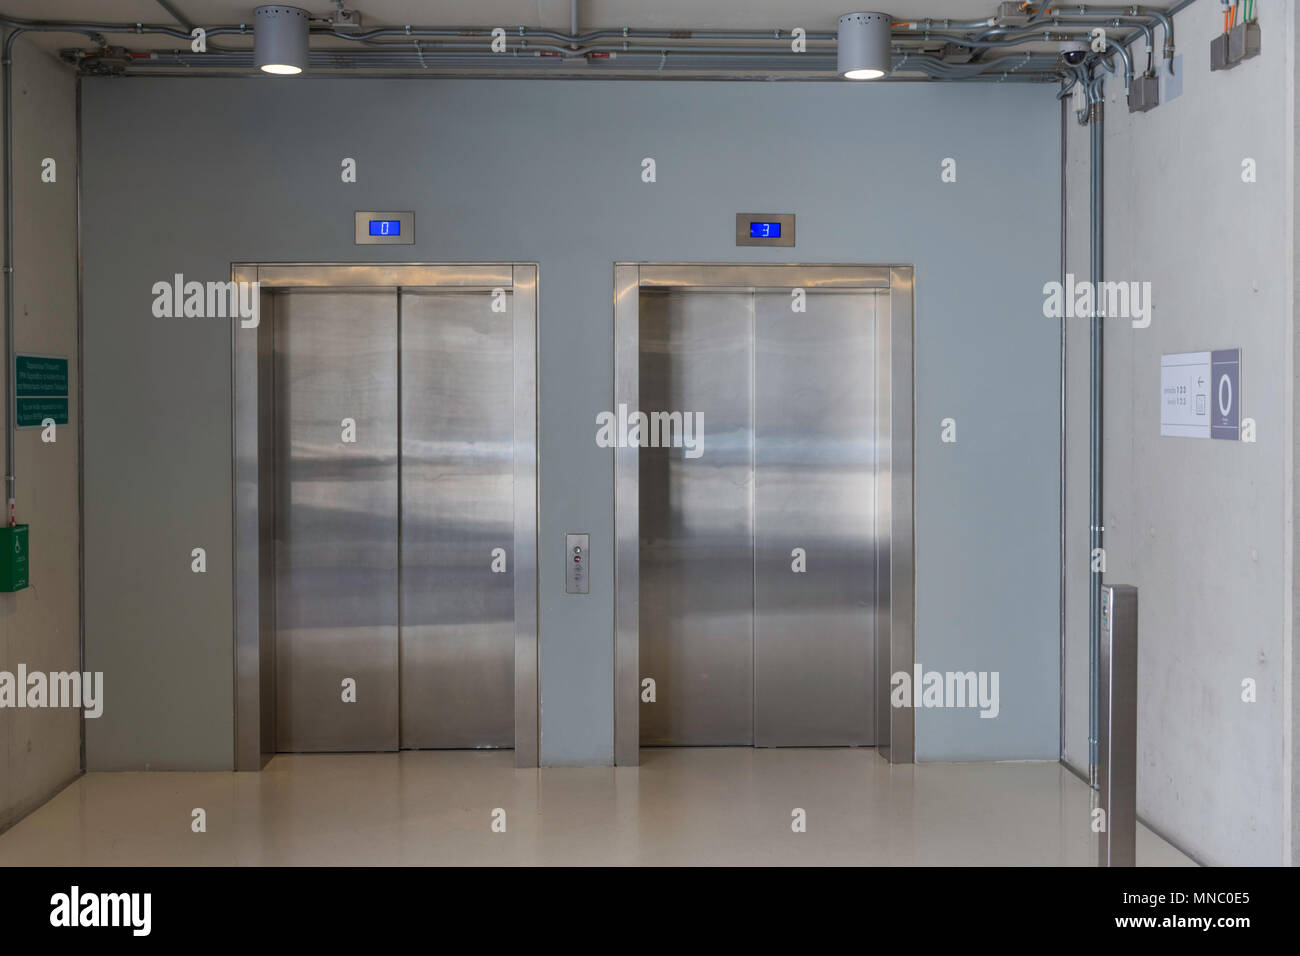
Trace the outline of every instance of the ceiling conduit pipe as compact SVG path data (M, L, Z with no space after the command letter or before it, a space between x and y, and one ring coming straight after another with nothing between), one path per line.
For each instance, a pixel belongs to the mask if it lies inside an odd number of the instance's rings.
M1168 11L1134 5L1121 7L1105 7L1083 4L1069 4L1056 6L1053 11L1062 15L1067 7L1079 11L1079 15L1097 14L1106 15L1113 15L1130 18L1143 17L1157 21L1162 26L1164 33L1163 59L1168 63L1172 61L1175 51L1175 42L1172 15L1194 0L1187 0L1172 7Z
M1131 86L1134 74L1133 63L1130 53L1123 44L1116 42L1111 42L1108 51L1118 55L1123 59L1125 67L1124 71L1125 93L1127 94ZM1115 73L1115 68L1112 62L1103 60L1106 64L1108 72Z

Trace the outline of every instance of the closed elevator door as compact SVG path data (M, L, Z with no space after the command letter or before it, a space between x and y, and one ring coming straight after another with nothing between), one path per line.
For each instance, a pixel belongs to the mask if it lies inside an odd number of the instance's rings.
M513 743L514 692L513 517L513 340L509 309L494 308L488 291L294 291L274 296L275 381L277 749L284 751L375 751L415 748L511 747Z
M276 606L277 749L283 751L359 751L396 749L398 736L398 581L397 298L392 292L295 292L274 297L274 347L276 519Z
M642 290L640 298L640 410L702 414L703 452L693 459L676 447L640 448L640 673L657 681L657 702L641 707L641 743L653 745L853 746L874 744L875 504L875 300L873 292L806 292L799 312L788 289L723 292Z
M512 330L505 311L493 311L491 297L478 293L402 293L401 302L401 736L402 748L512 747L514 722L513 475Z

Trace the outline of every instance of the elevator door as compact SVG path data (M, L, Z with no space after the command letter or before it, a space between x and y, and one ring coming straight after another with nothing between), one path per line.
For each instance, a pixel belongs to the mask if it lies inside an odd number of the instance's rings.
M675 447L640 447L639 459L641 674L657 681L656 701L640 709L642 745L854 746L874 744L875 478L875 293L805 291L804 311L793 310L791 289L732 292L641 290L639 310L640 410L701 414L704 452L694 459Z
M641 582L641 674L657 681L656 704L641 709L642 744L747 745L753 744L753 623L754 589L753 544L753 417L752 394L754 302L752 294L697 294L643 293L641 301L640 410L689 411L703 417L704 447L698 458L687 458L682 447L644 447L640 448Z
M504 312L490 291L295 291L274 295L274 427L276 503L276 633L277 749L283 751L377 751L404 748L512 747L514 714L513 331L508 289Z
M276 518L276 601L277 749L283 751L395 750L398 738L398 565L397 298L392 292L296 292L274 297L274 350Z
M479 293L403 293L401 297L401 747L406 748L512 747L514 641L512 332L509 309L493 311L491 296Z

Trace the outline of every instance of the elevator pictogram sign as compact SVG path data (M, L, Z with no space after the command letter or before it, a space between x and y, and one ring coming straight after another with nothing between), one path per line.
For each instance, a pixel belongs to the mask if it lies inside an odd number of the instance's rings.
M1241 436L1241 349L1224 349L1189 353L1165 354L1161 358L1160 434L1166 436L1220 439L1238 441Z
M1212 438L1237 441L1240 437L1240 349L1215 350L1211 354L1211 404L1210 429Z

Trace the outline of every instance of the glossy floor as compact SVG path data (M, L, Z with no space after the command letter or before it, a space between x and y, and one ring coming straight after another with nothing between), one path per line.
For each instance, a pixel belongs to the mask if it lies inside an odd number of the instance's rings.
M871 749L744 749L645 750L641 768L565 768L514 770L510 751L426 751L389 754L277 756L262 773L90 773L0 836L0 865L627 864L820 864L1093 865L1096 847L1090 828L1091 793L1084 783L1055 763L929 764L892 768ZM1190 865L1190 860L1146 829L1139 827L1137 852L1139 865ZM794 809L806 811L807 832L791 832ZM205 810L206 832L192 832L193 810ZM494 810L505 810L506 833L493 832Z

